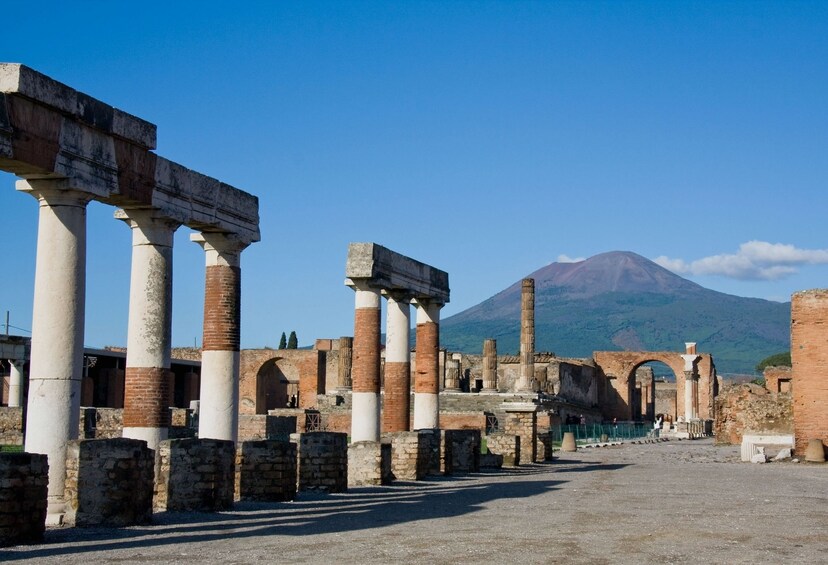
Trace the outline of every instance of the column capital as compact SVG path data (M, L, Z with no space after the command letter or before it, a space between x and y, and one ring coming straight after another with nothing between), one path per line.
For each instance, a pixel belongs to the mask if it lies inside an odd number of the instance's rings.
M132 229L135 235L133 245L147 244L152 245L159 245L171 247L173 243L173 234L182 223L163 215L159 211L152 209L134 209L119 209L114 212L114 218L123 221Z
M201 232L191 234L190 239L201 246L207 254L207 266L219 265L235 267L239 266L240 253L252 243L235 235L221 232Z
M693 354L682 354L681 356L684 361L684 372L690 371L694 371L696 363L700 358L700 356Z
M35 198L42 204L53 206L59 205L84 207L95 198L93 194L71 187L67 179L51 179L29 180L24 179L16 181L16 190L24 193L28 193Z
M401 290L393 290L383 289L382 294L387 300L396 302L405 303L411 303L414 295L407 291Z

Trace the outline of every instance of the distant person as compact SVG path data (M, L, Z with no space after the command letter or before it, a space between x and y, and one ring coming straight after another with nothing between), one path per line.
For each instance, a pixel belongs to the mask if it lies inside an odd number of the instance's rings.
M586 419L584 415L580 415L580 425L584 426L585 424L586 426Z

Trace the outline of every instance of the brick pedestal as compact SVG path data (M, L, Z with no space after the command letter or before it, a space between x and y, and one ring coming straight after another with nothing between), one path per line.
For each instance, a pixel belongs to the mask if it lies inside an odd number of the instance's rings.
M519 466L521 459L521 444L520 437L512 434L504 433L494 433L486 436L487 448L490 454L498 455L502 457L502 465L505 467L515 467Z
M151 522L154 475L154 453L143 440L118 438L114 439L80 440L70 442L67 449L65 493L66 511L64 518L66 524L80 527L105 525L120 527Z
M235 480L235 447L233 442L228 440L202 439L179 439L160 442L156 457L156 473L153 506L156 511L197 511L208 512L228 509L233 505Z
M297 487L297 445L286 441L249 441L241 443L236 452L235 490L237 499L272 502L273 501L289 501L295 498Z
M46 455L25 453L0 453L0 546L6 546L41 542L44 534L47 509L48 467Z
M503 403L502 408L505 413L499 419L505 433L519 436L521 441L521 460L525 463L530 463L537 460L537 406L529 403Z

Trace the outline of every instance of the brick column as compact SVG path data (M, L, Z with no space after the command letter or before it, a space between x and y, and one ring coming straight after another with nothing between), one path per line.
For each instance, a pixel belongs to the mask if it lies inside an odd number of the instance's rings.
M791 300L792 322L791 329L792 375L792 402L795 444L795 451L798 456L804 456L810 440L821 439L824 450L828 444L828 347L828 290L816 289L794 293Z
M439 314L442 304L425 299L417 299L416 353L415 395L414 418L414 429L430 429L439 427Z
M25 452L47 454L49 467L48 514L61 514L64 510L65 457L68 442L78 437L81 380L83 373L83 346L85 311L86 235L86 207L92 195L70 190L65 181L17 181L17 189L32 195L39 200L39 216L33 310L25 447Z
M160 441L167 439L170 423L169 400L172 394L169 385L170 378L172 297L172 270L173 234L180 224L163 218L149 210L118 210L114 217L125 221L132 230L132 256L123 423L123 437L147 441L148 448L156 450Z
M353 337L345 337L339 338L338 377L338 390L351 390L352 386L351 374L352 368Z
M521 305L521 326L520 349L520 375L516 387L517 391L533 391L534 365L535 333L534 320L534 296L535 292L534 279L528 278L522 280Z
M495 339L485 339L483 346L483 389L486 391L497 391L497 348Z
M380 357L381 299L380 290L369 287L360 283L354 283L355 297L355 314L352 369L352 414L351 437L352 444L359 441L380 441Z
M23 405L24 397L24 380L23 373L24 361L20 360L9 360L10 370L9 390L8 407L19 407Z
M200 400L199 413L199 438L236 441L238 432L240 321L240 253L248 244L230 235L205 232L191 235L191 240L200 244L204 248L206 259L206 275Z
M409 343L410 323L410 296L390 292L387 296L387 322L385 360L384 396L382 415L383 422L382 432L390 432L410 431L410 347Z

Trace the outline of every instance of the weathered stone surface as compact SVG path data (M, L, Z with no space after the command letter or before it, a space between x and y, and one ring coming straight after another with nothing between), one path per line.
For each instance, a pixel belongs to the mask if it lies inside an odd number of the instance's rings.
M519 436L512 434L499 432L486 435L487 449L489 453L502 457L502 466L507 467L515 467L519 466L521 459L521 442Z
M552 432L546 431L548 432L538 432L537 437L536 461L552 461L554 458L553 451L554 453L553 441L554 437Z
M443 436L443 443L449 447L444 458L450 457L451 461L451 465L445 465L446 468L450 468L450 473L469 473L478 472L480 468L481 434L480 430L445 430Z
M392 481L391 459L392 445L387 443L363 441L350 444L348 448L348 486L368 486L388 484Z
M298 491L315 490L320 490L333 493L338 492L346 492L348 484L348 455L347 434L334 432L308 432L295 435L298 446Z
M48 471L47 456L41 454L19 453L0 453L0 546L35 543L42 542L47 511Z
M23 445L22 417L23 407L0 407L0 445Z
M125 438L71 441L67 449L65 493L66 510L65 523L79 527L105 525L118 527L151 522L154 475L154 451L148 448L145 441Z
M297 445L286 441L266 441L247 441L240 444L236 453L236 498L240 500L271 501L289 501L295 498L297 487Z
M793 433L793 414L790 394L769 393L765 388L754 384L742 384L724 388L716 400L716 419L714 425L715 442L721 444L741 444L743 434L785 435Z
M537 451L537 406L526 403L505 403L501 406L504 413L497 415L504 433L520 436L521 446L521 459L528 463L536 461Z
M791 340L793 417L796 442L795 451L798 455L810 448L811 439L822 439L823 455L828 448L828 345L828 289L814 289L793 294L791 302Z
M156 511L202 511L207 512L227 509L232 506L234 498L235 474L235 447L233 441L206 439L178 439L162 441L159 446L155 461L156 473L153 506Z

